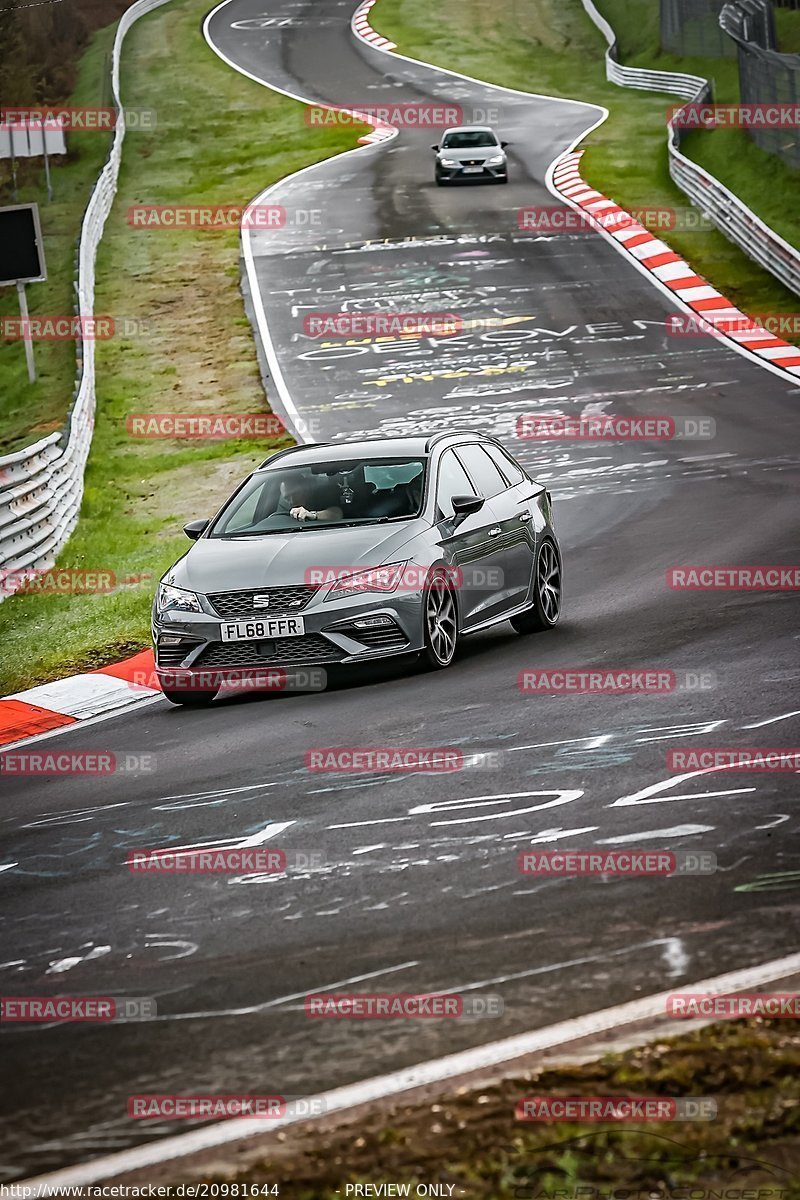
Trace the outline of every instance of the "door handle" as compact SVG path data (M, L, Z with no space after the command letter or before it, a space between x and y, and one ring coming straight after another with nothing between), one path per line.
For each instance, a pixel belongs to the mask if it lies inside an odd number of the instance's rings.
M531 512L527 510L518 515L518 520L522 522L527 521L531 519Z
M500 526L496 526L489 529L488 534L491 537L495 537L500 535L502 531Z

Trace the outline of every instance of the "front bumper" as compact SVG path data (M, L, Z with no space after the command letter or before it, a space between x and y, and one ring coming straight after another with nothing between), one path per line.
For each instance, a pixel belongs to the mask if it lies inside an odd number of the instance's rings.
M253 672L347 665L416 652L423 648L422 590L388 594L370 593L328 601L323 598L328 589L323 586L304 607L289 612L270 609L269 617L303 616L305 635L262 641L222 642L221 627L232 619L173 610L151 615L157 676L173 687L175 679L190 681L192 676L219 675L221 682L228 673L234 678ZM266 613L253 611L251 615L236 618L242 620L262 618Z
M507 179L507 164L494 167L482 166L479 172L466 169L468 164L463 164L454 168L446 168L437 164L435 172L436 179L445 182L469 182Z

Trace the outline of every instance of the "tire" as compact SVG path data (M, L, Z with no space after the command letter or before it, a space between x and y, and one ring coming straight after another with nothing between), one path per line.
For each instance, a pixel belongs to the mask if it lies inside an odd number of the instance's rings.
M456 653L458 642L458 612L452 583L443 570L434 570L423 594L423 624L424 646L421 657L423 666L432 670L442 670L451 665Z
M530 609L509 619L512 626L519 634L527 634L553 628L557 623L560 616L562 595L561 576L561 561L557 548L550 539L544 539L540 545L536 560L534 604Z
M173 704L190 707L204 707L210 704L218 694L218 689L206 691L195 690L197 691L167 688L162 686L163 696Z

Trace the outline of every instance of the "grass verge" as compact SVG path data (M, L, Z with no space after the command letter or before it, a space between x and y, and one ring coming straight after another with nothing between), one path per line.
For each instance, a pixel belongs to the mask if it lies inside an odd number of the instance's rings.
M395 1104L365 1117L349 1129L288 1131L277 1148L255 1166L223 1178L253 1187L275 1183L286 1200L331 1200L349 1195L415 1195L415 1185L451 1185L437 1194L481 1200L722 1200L798 1200L800 1192L800 1035L793 1020L727 1022L584 1064L528 1073L476 1089L460 1088L423 1105ZM517 1103L524 1097L704 1097L716 1101L716 1119L629 1123L522 1122L515 1117ZM352 1190L367 1185L408 1185L410 1190Z
M608 107L610 118L590 135L582 165L583 174L595 187L628 209L659 208L686 210L689 201L669 177L665 126L667 109L676 102L674 97L622 89L606 82L604 64L605 40L588 18L579 0L495 0L489 7L480 0L442 0L433 8L424 0L393 0L393 4L379 3L372 12L372 26L396 43L402 53L513 88L592 102ZM688 152L714 173L792 244L800 245L800 213L796 201L798 176L755 146L743 131L718 130L692 135L685 144ZM748 312L797 312L799 298L762 269L717 231L670 231L658 234L735 304ZM659 54L657 6L650 0L600 0L600 7L620 35L622 61L629 64L692 72L716 78L718 99L725 101L738 96L736 63L728 60L680 59Z
M150 600L156 580L188 544L180 529L186 519L211 514L236 481L287 438L261 441L133 440L126 431L126 417L132 413L258 413L266 408L253 339L240 292L239 232L131 227L125 217L131 204L240 204L279 178L355 145L365 127L311 129L304 123L302 106L236 74L209 50L200 32L208 0L175 0L134 25L124 44L122 83L126 104L157 109L157 129L126 138L118 195L98 253L96 312L138 321L138 333L97 342L97 419L80 524L59 559L59 568L112 571L117 580L144 576L143 583L120 586L106 595L15 595L0 605L0 636L3 646L0 686L3 694L77 670L101 666L144 647L148 641ZM112 31L99 33L88 54L98 63Z
M28 162L21 165L21 173L29 182L20 188L15 202L9 184L0 190L0 205L38 202L48 277L46 281L26 287L31 316L72 314L74 298L74 258L82 217L96 179L106 159L111 140L109 133L87 131L68 133L68 155L51 159L54 200L48 203L44 170L32 171ZM75 343L71 341L41 341L34 344L38 380L29 384L23 343L0 339L0 455L16 450L63 426L71 399L76 369ZM111 26L98 31L80 62L78 81L68 104L78 106L99 106L109 103L107 77L115 28ZM16 289L0 289L0 317L17 317L19 313Z

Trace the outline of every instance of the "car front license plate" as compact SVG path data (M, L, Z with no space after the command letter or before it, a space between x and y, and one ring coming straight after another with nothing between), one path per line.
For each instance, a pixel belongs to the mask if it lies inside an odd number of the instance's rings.
M480 166L467 166L463 168L465 173L482 173L484 167Z
M224 642L237 641L266 640L289 637L297 637L305 635L304 618L299 617L278 617L228 623L223 623L221 627L221 637Z

